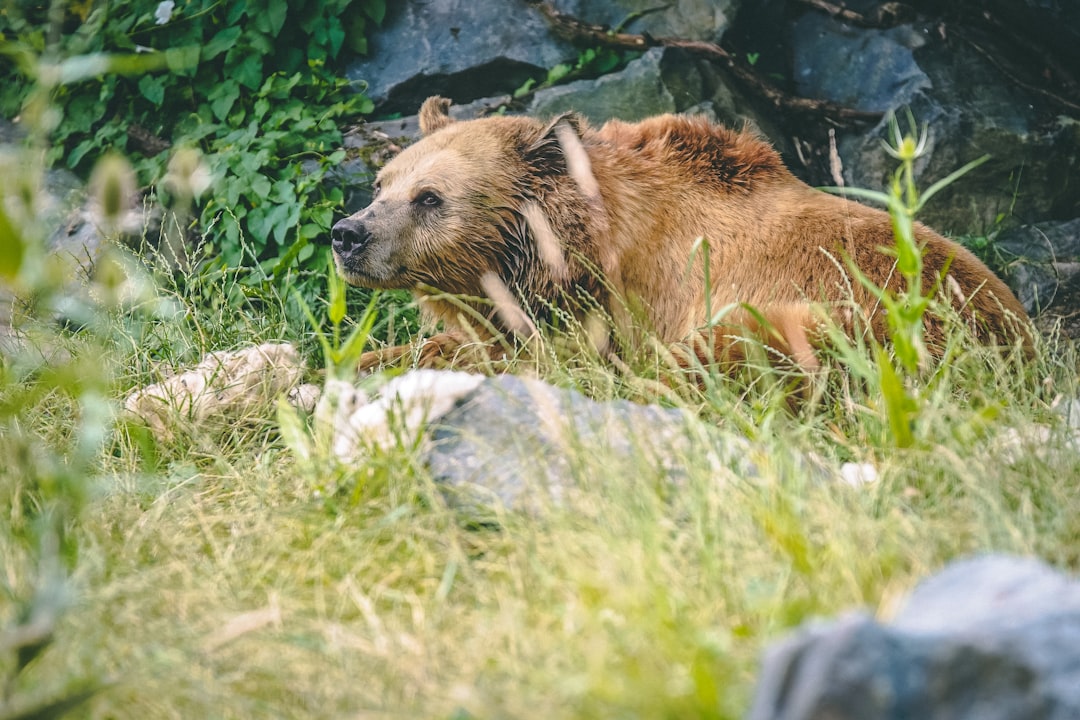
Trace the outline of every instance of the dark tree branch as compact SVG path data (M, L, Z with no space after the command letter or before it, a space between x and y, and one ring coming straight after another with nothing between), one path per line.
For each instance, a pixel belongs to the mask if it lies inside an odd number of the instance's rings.
M915 10L902 2L886 2L875 8L873 15L865 15L849 9L841 4L824 0L794 0L794 2L825 13L832 17L856 26L868 28L885 29L911 21L915 16Z

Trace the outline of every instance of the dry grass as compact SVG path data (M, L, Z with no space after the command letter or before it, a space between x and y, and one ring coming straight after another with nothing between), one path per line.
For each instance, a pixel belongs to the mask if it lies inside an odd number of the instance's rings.
M735 479L693 463L688 485L674 493L649 473L614 476L602 457L578 459L584 490L570 505L535 516L497 512L493 523L450 508L409 449L394 449L336 479L346 491L327 497L284 449L271 418L252 417L227 429L181 437L149 454L135 437L118 430L101 456L93 496L75 529L80 547L69 608L57 628L54 642L9 689L11 698L52 696L76 678L97 677L113 683L78 712L92 718L597 718L739 718L748 705L760 653L767 643L807 618L864 606L886 617L916 580L955 557L988 549L1034 554L1066 568L1080 567L1080 456L1050 406L1056 396L1076 396L1076 359L1068 345L1043 349L1038 362L1019 368L981 356L960 339L956 357L942 370L918 419L916 447L894 450L873 383L850 366L823 383L818 402L790 413L776 377L758 376L748 384L723 381L683 396L705 419L750 433L763 451L761 478ZM601 396L646 396L650 389L592 361L551 367L550 377ZM787 460L792 449L816 453L832 466L850 460L875 462L883 478L876 484L858 488L816 480ZM154 380L159 361L134 341L115 350L116 400L133 384ZM198 349L219 349L227 317L220 314L197 318L182 337ZM41 431L63 437L63 403L43 399L26 416ZM10 578L25 570L5 535L0 570ZM1010 436L1010 428L1030 428L1038 422L1050 430ZM274 339L271 326L251 339Z

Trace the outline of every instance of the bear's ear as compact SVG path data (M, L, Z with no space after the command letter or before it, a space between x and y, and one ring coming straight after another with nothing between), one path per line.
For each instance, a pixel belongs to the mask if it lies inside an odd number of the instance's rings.
M579 140L587 126L585 119L577 113L569 112L558 115L549 121L540 134L538 145L547 141L554 140L562 144L566 143L566 130L569 129Z
M453 122L449 115L450 100L439 96L431 96L423 103L419 112L419 122L421 133L426 136L449 125Z
M540 136L526 151L526 158L535 169L542 171L564 172L572 178L579 188L584 198L591 203L600 199L599 185L592 171L590 159L583 138L587 125L586 121L579 115L568 113L556 117L544 129Z
M569 156L585 151L580 137L586 124L582 117L574 113L564 113L554 118L543 127L533 140L526 144L523 153L525 160L539 169L565 166Z

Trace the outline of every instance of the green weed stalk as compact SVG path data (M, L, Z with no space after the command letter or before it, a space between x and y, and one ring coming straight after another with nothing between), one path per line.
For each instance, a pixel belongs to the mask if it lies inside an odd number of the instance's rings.
M990 158L984 156L967 164L920 192L914 180L914 163L925 151L928 138L927 125L919 128L909 111L909 133L903 133L894 115L889 120L892 143L881 141L885 151L898 162L888 193L855 188L831 189L836 192L863 198L885 205L891 218L896 247L886 250L896 255L896 268L904 281L904 288L897 294L877 285L852 264L849 268L857 280L873 294L880 304L887 320L891 352L876 342L872 342L878 381L893 443L898 447L911 447L915 442L914 426L925 402L921 377L928 356L924 341L924 317L932 306L938 287L923 288L923 249L916 239L914 229L915 217L936 193Z

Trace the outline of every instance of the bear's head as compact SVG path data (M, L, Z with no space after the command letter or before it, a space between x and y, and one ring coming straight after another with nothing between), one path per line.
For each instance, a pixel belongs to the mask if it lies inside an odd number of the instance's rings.
M433 96L424 103L419 116L423 138L392 159L377 175L373 202L365 209L336 223L332 230L333 252L338 268L347 281L358 286L387 289L435 290L460 295L483 296L482 279L491 273L516 292L546 293L566 280L558 266L562 249L537 248L537 239L574 234L576 245L585 231L587 207L577 182L568 179L568 154L587 159L581 140L582 122L567 116L548 123L522 117L494 117L456 122L449 117L449 100ZM569 174L573 174L574 157L569 158Z

